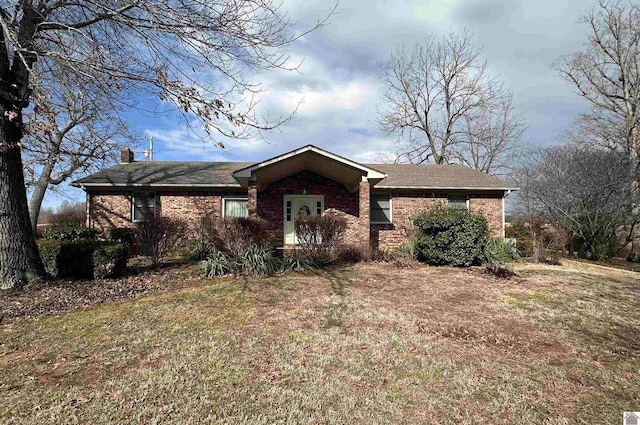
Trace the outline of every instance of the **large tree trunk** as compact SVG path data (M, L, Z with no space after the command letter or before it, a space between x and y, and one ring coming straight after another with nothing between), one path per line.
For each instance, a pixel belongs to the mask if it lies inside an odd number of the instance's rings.
M40 259L29 216L21 155L19 142L21 138L21 116L14 116L4 108L0 107L0 257L0 289L18 288L24 285L28 279L44 275L44 269Z

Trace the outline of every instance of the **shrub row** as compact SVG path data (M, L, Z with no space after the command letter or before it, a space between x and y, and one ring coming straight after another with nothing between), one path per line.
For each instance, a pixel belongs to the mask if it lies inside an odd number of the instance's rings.
M43 230L43 239L48 240L66 241L89 240L95 240L100 231L79 226L63 225L53 227Z
M45 240L38 240L38 246L43 263L48 273L55 277L62 278L70 278L87 279L122 276L126 270L128 247L123 244L88 239L70 240Z

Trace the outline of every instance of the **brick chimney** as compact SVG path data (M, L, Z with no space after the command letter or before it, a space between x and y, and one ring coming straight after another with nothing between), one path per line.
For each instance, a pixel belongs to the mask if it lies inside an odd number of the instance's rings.
M125 148L121 150L121 158L120 163L125 164L134 162L134 152L128 148Z

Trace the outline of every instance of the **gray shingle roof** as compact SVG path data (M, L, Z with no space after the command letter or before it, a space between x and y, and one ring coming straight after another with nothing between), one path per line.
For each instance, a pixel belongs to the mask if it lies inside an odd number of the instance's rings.
M74 184L79 186L85 184L96 185L100 184L109 185L120 185L143 186L150 185L159 186L163 185L174 186L235 185L240 186L232 176L234 170L248 166L253 163L237 162L189 162L167 161L144 161L127 164L119 164L75 181Z
M475 188L496 189L515 188L500 179L463 165L441 165L431 164L427 165L409 164L362 164L387 174L387 178L379 182L376 187L455 188Z
M75 181L73 185L78 186L87 185L148 186L230 186L241 187L232 175L233 171L247 167L253 164L248 162L212 162L144 161L127 164L119 164ZM512 187L499 179L462 165L424 165L402 164L361 164L387 174L387 177L379 182L375 187L424 188L468 188L503 189Z

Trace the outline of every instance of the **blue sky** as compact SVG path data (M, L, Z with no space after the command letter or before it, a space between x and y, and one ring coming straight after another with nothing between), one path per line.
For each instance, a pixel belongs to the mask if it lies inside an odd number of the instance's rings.
M383 135L377 127L378 113L385 108L380 99L379 70L389 53L400 44L411 46L423 39L426 33L444 34L451 30L471 29L489 64L491 73L512 89L515 102L527 118L529 127L525 135L526 142L534 146L552 144L586 105L574 91L552 68L553 62L560 56L580 49L585 39L586 26L576 23L591 3L584 0L439 0L420 1L398 0L341 0L326 26L299 39L289 49L292 63L302 62L299 72L275 71L258 74L251 80L262 83L264 89L257 112L271 116L287 115L298 106L294 119L272 132L264 134L264 140L224 141L228 149L222 150L189 134L183 122L171 114L150 117L132 112L130 118L140 135L136 148L137 158L141 160L145 136L154 136L155 160L257 161L310 143L359 161L371 162L392 160L395 150L394 140ZM311 26L330 12L334 4L329 0L286 0L283 6L299 29ZM64 200L84 200L84 193L80 189L66 188L63 195L48 194L44 206L55 206ZM146 100L151 106L155 100Z

